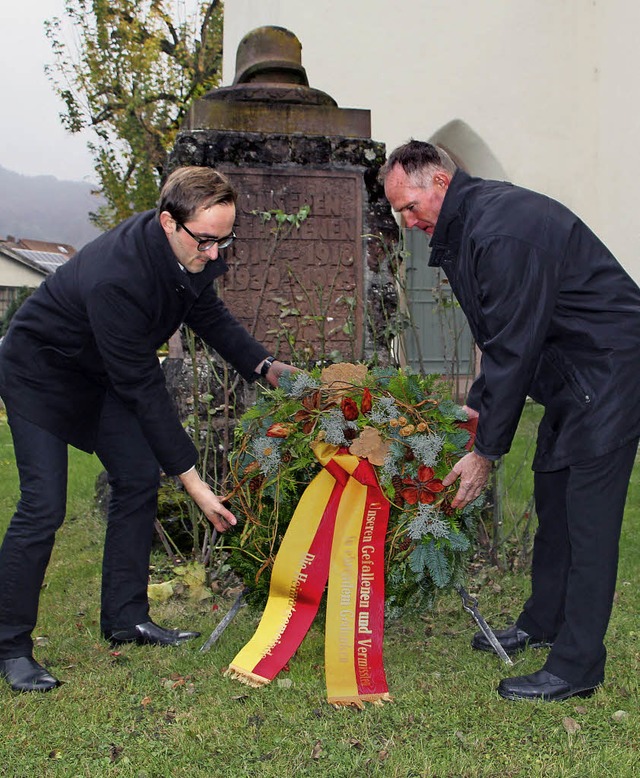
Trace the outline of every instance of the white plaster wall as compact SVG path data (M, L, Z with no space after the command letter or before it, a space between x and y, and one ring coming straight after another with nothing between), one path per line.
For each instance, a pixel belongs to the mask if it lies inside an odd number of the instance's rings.
M640 282L640 3L629 0L604 0L599 5L599 89L596 103L598 122L598 154L594 170L584 170L583 185L586 190L597 194L597 210L593 221L599 225L599 232L630 273Z
M302 60L312 86L330 93L341 107L371 109L373 139L386 143L389 150L411 137L429 140L452 121L462 121L483 140L510 181L552 195L573 209L604 239L630 272L640 281L639 228L633 209L640 186L637 181L640 110L635 102L637 64L640 57L640 4L635 0L430 0L403 5L386 0L328 0L311 4L295 0L228 0L225 7L224 84L233 82L237 44L248 31L266 24L280 25L292 31L302 41Z
M39 286L46 276L16 261L12 261L5 258L0 257L0 286L15 287L27 286L28 287L35 287Z

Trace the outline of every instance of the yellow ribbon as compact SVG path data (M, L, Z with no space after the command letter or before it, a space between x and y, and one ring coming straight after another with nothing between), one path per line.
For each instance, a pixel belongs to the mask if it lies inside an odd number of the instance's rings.
M336 705L363 705L363 700L378 701L390 699L382 662L382 644L384 601L384 543L389 505L378 484L372 467L368 462L326 443L316 443L313 450L323 468L305 490L294 513L274 563L268 601L255 634L229 665L228 674L249 685L260 686L271 681L296 651L313 621L328 578L327 616L325 657L328 701Z

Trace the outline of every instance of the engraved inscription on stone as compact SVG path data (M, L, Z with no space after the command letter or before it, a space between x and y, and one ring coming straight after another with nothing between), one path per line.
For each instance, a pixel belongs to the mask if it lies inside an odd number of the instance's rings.
M281 358L313 361L336 350L347 360L363 358L362 288L363 284L362 249L362 178L357 173L337 171L277 171L220 166L239 191L236 225L237 241L224 253L229 268L220 285L221 294L230 310L256 337ZM310 206L309 214L298 229L285 220L277 236L276 213L296 215L303 206ZM264 221L260 213L272 213L272 220Z

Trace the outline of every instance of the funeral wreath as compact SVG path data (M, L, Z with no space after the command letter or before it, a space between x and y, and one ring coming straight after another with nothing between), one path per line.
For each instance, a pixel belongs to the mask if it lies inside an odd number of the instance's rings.
M466 562L470 556L479 500L462 510L451 507L458 483L445 488L441 480L472 445L474 428L463 408L451 401L447 386L435 375L420 375L393 368L379 367L369 369L363 364L340 363L308 372L291 372L282 377L278 388L264 391L255 405L240 418L230 462L232 485L229 501L240 522L240 529L229 538L230 563L248 587L247 600L262 607L267 599L271 571L278 549L302 494L321 467L312 448L319 441L367 460L373 465L380 487L391 505L385 547L386 607L388 616L398 616L407 605L430 604L437 590L462 583Z

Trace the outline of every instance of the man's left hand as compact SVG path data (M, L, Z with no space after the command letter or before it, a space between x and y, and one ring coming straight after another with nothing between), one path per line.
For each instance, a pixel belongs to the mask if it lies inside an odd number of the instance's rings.
M274 359L266 375L267 380L271 386L276 387L278 386L279 379L284 372L299 372L300 369L292 365L284 363Z
M452 508L463 508L479 496L487 483L493 462L472 451L458 461L442 481L444 486L448 486L454 483L460 476L460 485L452 504Z

